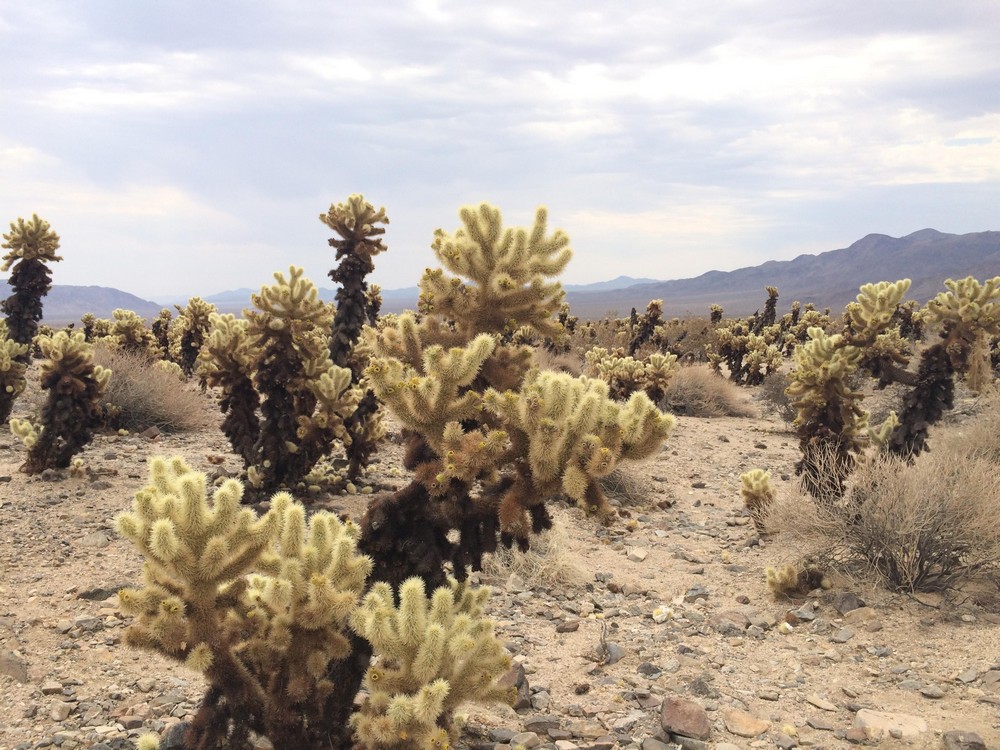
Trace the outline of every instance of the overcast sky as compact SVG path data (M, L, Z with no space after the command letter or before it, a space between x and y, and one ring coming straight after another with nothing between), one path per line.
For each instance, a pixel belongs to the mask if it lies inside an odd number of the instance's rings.
M0 223L37 212L61 235L64 260L53 266L54 283L113 286L158 302L269 283L272 272L299 264L322 287L334 258L318 215L356 191L388 211L387 252L376 259L375 281L387 288L414 286L423 267L437 264L429 247L435 228L455 229L458 207L486 200L500 206L509 225L529 222L537 205L548 205L551 225L567 231L576 254L562 280L580 284L618 276L683 278L844 247L870 232L901 236L926 227L957 233L1000 229L1000 3L990 0L737 0L410 2L187 2L0 0Z

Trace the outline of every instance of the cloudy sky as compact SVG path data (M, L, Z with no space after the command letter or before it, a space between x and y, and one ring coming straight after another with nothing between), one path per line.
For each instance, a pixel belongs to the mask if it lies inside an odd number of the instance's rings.
M378 258L375 280L387 288L412 286L433 257L429 245L435 228L455 229L458 207L487 200L501 207L508 224L529 223L536 205L548 205L551 224L568 232L576 255L562 279L578 284L624 275L671 279L840 248L871 232L900 236L927 227L958 233L1000 229L1000 4L991 0L716 0L473 2L425 0L365 4L306 0L271 2L0 0L0 222L37 212L61 235L64 261L53 266L54 283L113 286L161 303L266 283L274 271L300 264L322 286L334 259L319 214L356 191L389 211L388 252Z

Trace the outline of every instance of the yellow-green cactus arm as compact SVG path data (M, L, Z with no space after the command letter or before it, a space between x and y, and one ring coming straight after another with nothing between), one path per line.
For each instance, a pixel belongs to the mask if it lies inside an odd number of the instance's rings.
M876 284L866 284L861 287L855 303L848 305L846 312L854 330L854 336L860 343L872 340L891 325L893 316L912 283L908 278L894 282L881 281Z
M61 239L51 228L50 224L35 213L28 221L18 217L17 222L10 222L10 232L2 234L4 241L0 246L9 250L4 256L0 271L7 272L15 261L22 260L61 261L63 257L56 255Z
M980 282L971 276L961 280L948 279L944 282L948 291L939 293L934 299L928 302L926 309L929 322L934 323L947 324L967 330L972 338L981 331L989 335L1000 335L1000 276Z
M510 667L509 657L495 636L493 623L480 617L486 591L471 592L456 583L438 589L428 598L422 581L412 577L399 586L399 607L394 605L392 591L384 584L374 585L350 619L353 629L372 644L377 661L366 673L364 683L369 695L351 719L351 725L360 741L370 747L427 747L454 740L441 726L442 718L451 714L458 705L467 702L491 702L510 699L510 693L496 682Z

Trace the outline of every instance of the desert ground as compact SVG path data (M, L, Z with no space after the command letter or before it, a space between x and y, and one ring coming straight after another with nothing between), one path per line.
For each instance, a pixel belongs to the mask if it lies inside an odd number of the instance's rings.
M658 455L642 464L627 466L614 499L621 517L610 527L595 526L569 505L556 509L556 527L534 552L495 561L477 578L494 589L490 607L500 636L524 675L520 707L467 706L460 746L504 750L509 747L582 748L756 748L788 747L975 748L973 732L990 748L1000 747L1000 614L991 597L907 595L889 592L863 577L833 576L833 587L796 600L775 600L765 584L765 568L797 559L803 552L774 539L760 540L739 496L740 474L752 468L769 469L780 493L794 493L797 440L789 424L748 392L757 417L705 419L683 416ZM117 608L116 591L139 580L140 556L114 533L112 519L144 484L152 455L180 455L211 476L237 475L241 467L217 426L219 418L206 395L206 428L194 432L98 435L82 454L85 472L50 472L33 478L19 472L25 449L7 430L0 434L0 748L131 748L139 734L152 731L168 737L170 728L193 715L204 687L201 677L149 653L130 650L120 643L130 620ZM385 444L367 482L377 489L402 485L399 445ZM360 516L368 495L320 497L314 505ZM15 406L15 416L26 414L33 402L26 396ZM952 420L976 408L966 396Z

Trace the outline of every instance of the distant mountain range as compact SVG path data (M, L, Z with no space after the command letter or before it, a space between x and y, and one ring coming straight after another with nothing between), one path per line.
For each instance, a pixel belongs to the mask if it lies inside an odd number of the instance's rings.
M801 255L791 261L773 261L728 272L712 271L690 279L662 281L621 276L613 280L583 285L565 285L572 313L582 317L600 317L610 312L626 316L633 306L641 312L651 299L663 299L665 316L707 315L711 304L720 304L728 315L747 315L762 307L767 296L764 286L776 286L779 291L779 310L784 310L794 299L837 311L856 296L862 283L909 278L913 281L908 297L923 302L943 290L943 279L973 276L981 280L1000 275L1000 230L956 235L925 229L900 238L873 233L845 248L814 255ZM45 322L59 326L79 319L86 311L107 319L115 308L130 309L151 321L164 306L115 289L93 286L69 286L56 284L44 301ZM205 297L223 312L239 312L250 304L251 289L237 289ZM417 287L383 291L384 312L398 312L416 307ZM320 289L322 299L333 300L336 289ZM11 294L6 282L0 281L0 300Z

